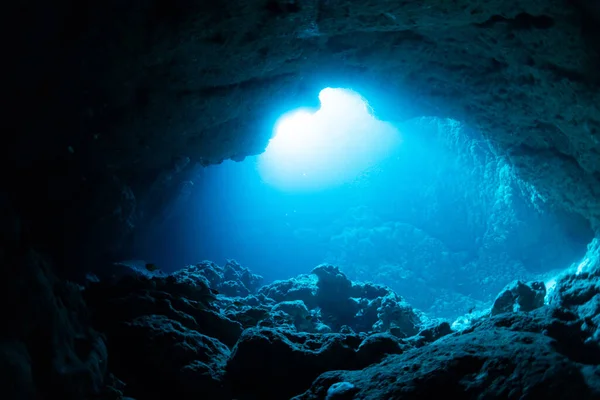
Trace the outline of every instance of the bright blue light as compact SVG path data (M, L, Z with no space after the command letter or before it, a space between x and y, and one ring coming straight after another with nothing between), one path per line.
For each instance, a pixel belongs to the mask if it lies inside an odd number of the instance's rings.
M258 163L259 171L264 181L284 189L298 190L307 189L321 189L352 181L365 170L381 161L394 151L400 140L398 131L390 124L377 120L370 114L367 104L359 95L349 90L326 88L319 93L321 108L317 111L312 113L306 110L299 110L286 115L279 120L275 128L275 134L264 153L259 156Z

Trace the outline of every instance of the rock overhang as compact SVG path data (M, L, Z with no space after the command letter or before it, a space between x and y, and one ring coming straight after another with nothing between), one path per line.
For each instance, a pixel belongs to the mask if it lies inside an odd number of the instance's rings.
M582 2L547 1L363 2L323 0L307 1L254 1L218 3L183 1L154 1L141 6L109 2L77 8L66 3L61 15L64 24L34 26L29 45L37 44L52 68L28 81L22 76L22 93L38 96L31 111L42 110L38 121L24 121L20 140L7 147L7 159L30 176L38 174L42 180L65 169L82 171L57 187L86 185L79 177L102 176L111 183L116 176L141 200L160 173L173 167L173 160L183 156L207 164L258 154L265 148L277 117L297 107L318 107L318 91L325 87L346 87L360 93L369 103L378 119L396 122L419 116L449 117L464 122L494 142L548 201L579 213L598 226L600 159L600 65L598 48L583 28ZM82 203L69 211L78 214L92 213ZM53 81L41 95L38 91L45 81ZM33 151L30 145L34 139L41 144ZM66 203L56 200L55 208L66 207ZM95 186L82 189L91 192L102 190ZM53 136L39 130L45 124Z

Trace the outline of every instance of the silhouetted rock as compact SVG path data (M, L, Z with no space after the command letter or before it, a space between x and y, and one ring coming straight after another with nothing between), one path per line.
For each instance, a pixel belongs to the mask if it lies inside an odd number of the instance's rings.
M379 361L386 355L400 353L410 347L391 335L379 334L370 337L354 334L318 334L300 333L277 329L261 328L253 328L246 330L234 348L227 367L229 380L234 390L233 394L240 399L269 398L285 399L290 397L307 387L322 372L338 368L351 369L359 369Z
M550 305L543 305L543 287L515 282L499 295L496 307L504 312L482 313L466 321L460 331L453 331L447 321L431 319L409 306L401 297L384 286L350 281L337 266L322 265L314 269L318 275L305 275L268 285L244 297L216 294L207 275L221 270L208 264L187 267L172 274L125 274L121 279L93 280L84 288L61 283L47 273L42 259L30 252L20 260L38 279L36 296L45 296L49 307L35 320L30 320L0 342L0 365L11 382L10 395L33 400L37 393L61 393L64 399L92 396L102 400L126 399L128 395L141 400L210 398L215 399L304 399L401 398L414 399L447 396L494 399L529 397L555 399L574 397L593 400L600 396L600 347L598 339L597 249L592 244L588 253L588 265L560 278L550 295ZM80 295L81 289L92 314L89 319ZM49 336L34 333L53 326ZM40 345L54 349L53 353L40 352ZM65 305L78 312L67 317ZM106 335L107 351L103 340L96 330ZM59 359L65 364L48 362ZM344 305L353 304L349 312Z
M546 294L546 290L544 282L534 282L524 283L520 281L514 281L505 288L498 296L494 302L491 312L492 315L508 312L530 311L543 306Z
M188 266L184 271L195 276L202 276L208 280L210 287L227 296L246 296L256 291L259 287L263 279L261 275L252 274L250 271L233 260L230 260L222 267L215 263L208 261L204 261L197 264Z
M60 280L55 276L47 259L32 249L23 248L13 251L0 251L0 263L11 278L7 280L3 279L0 285L0 306L3 322L0 332L0 389L3 398L31 400L47 395L73 400L102 395L105 391L105 379L107 375L107 352L104 337L91 327L89 314L77 285Z
M361 371L333 371L322 374L307 392L294 398L295 400L352 398L371 399L391 398L416 399L443 397L501 399L524 398L563 399L567 398L596 399L600 396L600 380L598 365L585 365L555 350L555 340L538 332L517 332L504 328L491 330L481 329L465 334L447 336L429 345L386 358L383 362L366 368ZM331 393L333 384L343 384L347 387L346 397L334 397Z
M115 356L115 371L132 386L133 396L144 398L196 398L229 399L223 378L225 366L230 353L229 349L217 339L209 337L185 326L181 323L162 315L145 315L123 323L119 327L110 333L110 340Z

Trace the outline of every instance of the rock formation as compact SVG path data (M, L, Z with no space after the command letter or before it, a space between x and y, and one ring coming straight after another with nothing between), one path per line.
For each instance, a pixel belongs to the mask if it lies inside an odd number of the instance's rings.
M386 287L349 281L336 266L320 266L310 275L258 288L260 279L236 264L222 267L201 264L170 275L129 273L79 286L63 278L80 279L91 271L108 276L109 265L147 221L160 213L181 188L191 167L261 153L270 137L273 123L282 113L299 106L317 106L317 92L325 86L352 88L365 97L379 118L394 123L421 116L449 117L465 123L492 141L546 201L585 217L597 233L600 228L600 10L594 0L422 1L277 0L105 2L11 2L3 12L10 30L5 38L7 137L0 149L3 191L0 195L0 264L4 273L0 289L4 321L0 341L0 388L3 398L119 399L129 395L139 398L279 399L418 398L453 395L471 398L600 399L600 283L597 241L591 244L586 267L563 276L541 306L539 285L519 283L500 296L493 315L479 315L461 332L427 318Z

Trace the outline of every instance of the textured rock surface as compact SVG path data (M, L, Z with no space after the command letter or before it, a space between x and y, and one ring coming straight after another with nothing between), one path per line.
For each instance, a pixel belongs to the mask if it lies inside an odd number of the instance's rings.
M189 165L196 161L207 163L258 153L264 148L276 117L295 106L316 105L318 90L325 86L352 87L365 96L381 118L394 121L425 115L456 118L481 131L508 153L523 177L536 185L544 197L585 215L597 225L600 130L599 63L595 9L591 0L484 1L388 1L368 2L328 0L301 1L259 0L218 3L184 0L175 1L75 3L64 0L51 7L45 3L11 6L4 15L24 22L11 36L11 80L7 93L18 112L14 139L2 146L2 156L20 212L33 222L35 237L50 248L62 248L63 241L80 243L81 254L56 257L97 259L97 254L114 253L125 243L130 230L175 195ZM40 190L45 206L54 212L39 212Z
M37 252L26 248L19 251L8 251L0 245L0 264L9 273L10 279L3 279L0 285L0 312L4 321L0 333L0 390L4 399L37 399L49 394L66 399L79 399L104 394L107 376L107 350L103 336L91 328L89 313L77 286L57 279L46 259Z
M492 317L483 316L475 320L471 326L463 331L446 336L430 344L386 359L361 371L332 371L321 375L313 384L310 390L294 399L375 399L400 397L410 399L430 398L451 395L461 398L511 399L526 398L541 398L560 399L572 396L585 399L597 399L600 395L600 348L598 340L598 292L599 272L598 244L597 240L590 245L585 264L580 270L561 276L551 294L551 305L541 307L529 312L511 310ZM511 293L521 285L508 286L506 293ZM535 290L520 287L522 291L535 295Z
M386 354L396 354L411 346L401 344L400 340L390 335L370 338L368 344L361 344L362 340L359 335L329 334L301 334L264 328L262 329L247 329L234 349L228 367L229 377L234 385L234 395L239 398L289 398L308 385L322 372L338 368L360 369L380 360ZM267 385L265 377L269 377Z
M245 297L213 296L205 276L216 276L224 268L208 261L188 267L170 276L133 276L114 283L92 283L85 293L95 314L96 327L106 332L111 354L115 354L111 371L126 383L124 393L142 399L173 395L184 398L210 394L210 398L262 398L285 399L298 395L298 399L403 398L420 398L451 394L461 398L564 398L567 394L591 400L600 395L600 348L598 340L597 275L597 243L588 250L586 271L561 277L551 293L552 305L544 305L544 287L535 282L528 284L517 282L507 286L492 309L501 315L483 314L475 318L461 331L452 330L449 324L428 320L384 286L350 282L335 265L319 265L312 274L273 283ZM203 317L216 312L223 323ZM414 319L416 324L407 332L406 323ZM242 331L231 321L237 321L246 328ZM229 287L234 286L243 278L239 276Z
M510 297L499 315L480 314L461 326L429 319L385 286L352 282L334 265L319 265L312 274L274 283L240 298L216 293L206 276L218 276L225 268L209 262L192 265L169 275L131 270L114 279L100 280L91 276L85 288L61 282L49 272L43 258L31 252L9 260L22 267L23 276L36 276L35 281L16 280L13 289L28 295L19 308L2 310L16 325L4 330L0 344L1 390L11 399L45 397L155 400L173 397L184 399L290 399L336 399L427 398L450 394L459 398L514 399L526 397L559 399L572 396L589 400L600 397L599 283L598 242L591 243L584 267L558 278L548 297L550 305L527 301L538 297L537 285L512 284L498 298ZM227 287L241 287L251 272L229 261L242 271ZM81 290L90 310L82 303ZM34 303L38 312L28 308Z
M508 285L498 296L494 302L490 314L495 315L511 311L530 311L543 306L546 294L546 290L544 282L532 282L524 283L520 281L514 281Z
M192 265L172 274L149 273L131 269L118 278L102 282L94 278L84 292L88 305L93 311L93 325L106 334L111 356L111 371L126 383L125 393L141 399L170 397L191 398L210 395L214 399L235 397L244 399L253 397L285 398L303 392L321 372L342 368L360 369L379 361L387 354L398 354L408 349L422 346L451 333L448 324L426 319L386 287L352 282L336 267L322 264L313 270L312 280L306 281L306 276L266 286L257 293L254 287L244 298L218 294L209 285L239 288L258 280L257 276L233 261L229 261L224 267L208 262ZM300 292L293 287L307 287L311 289L306 301L293 298ZM239 274L231 273L228 280L220 279L229 271L244 271ZM271 376L272 382L265 386L264 376ZM267 297L266 293L278 299L288 298L282 301Z
M418 399L452 395L457 398L470 399L480 398L493 399L541 398L562 399L570 397L593 400L600 395L600 379L597 358L592 366L572 359L556 350L554 338L540 334L515 330L508 328L483 329L460 335L449 336L423 348L412 350L401 355L389 357L383 362L360 371L346 372L327 372L315 381L311 390L295 399L379 399L387 398ZM331 386L345 381L350 384L345 396L332 394ZM496 323L501 327L505 322L497 318ZM552 319L543 323L552 324Z

